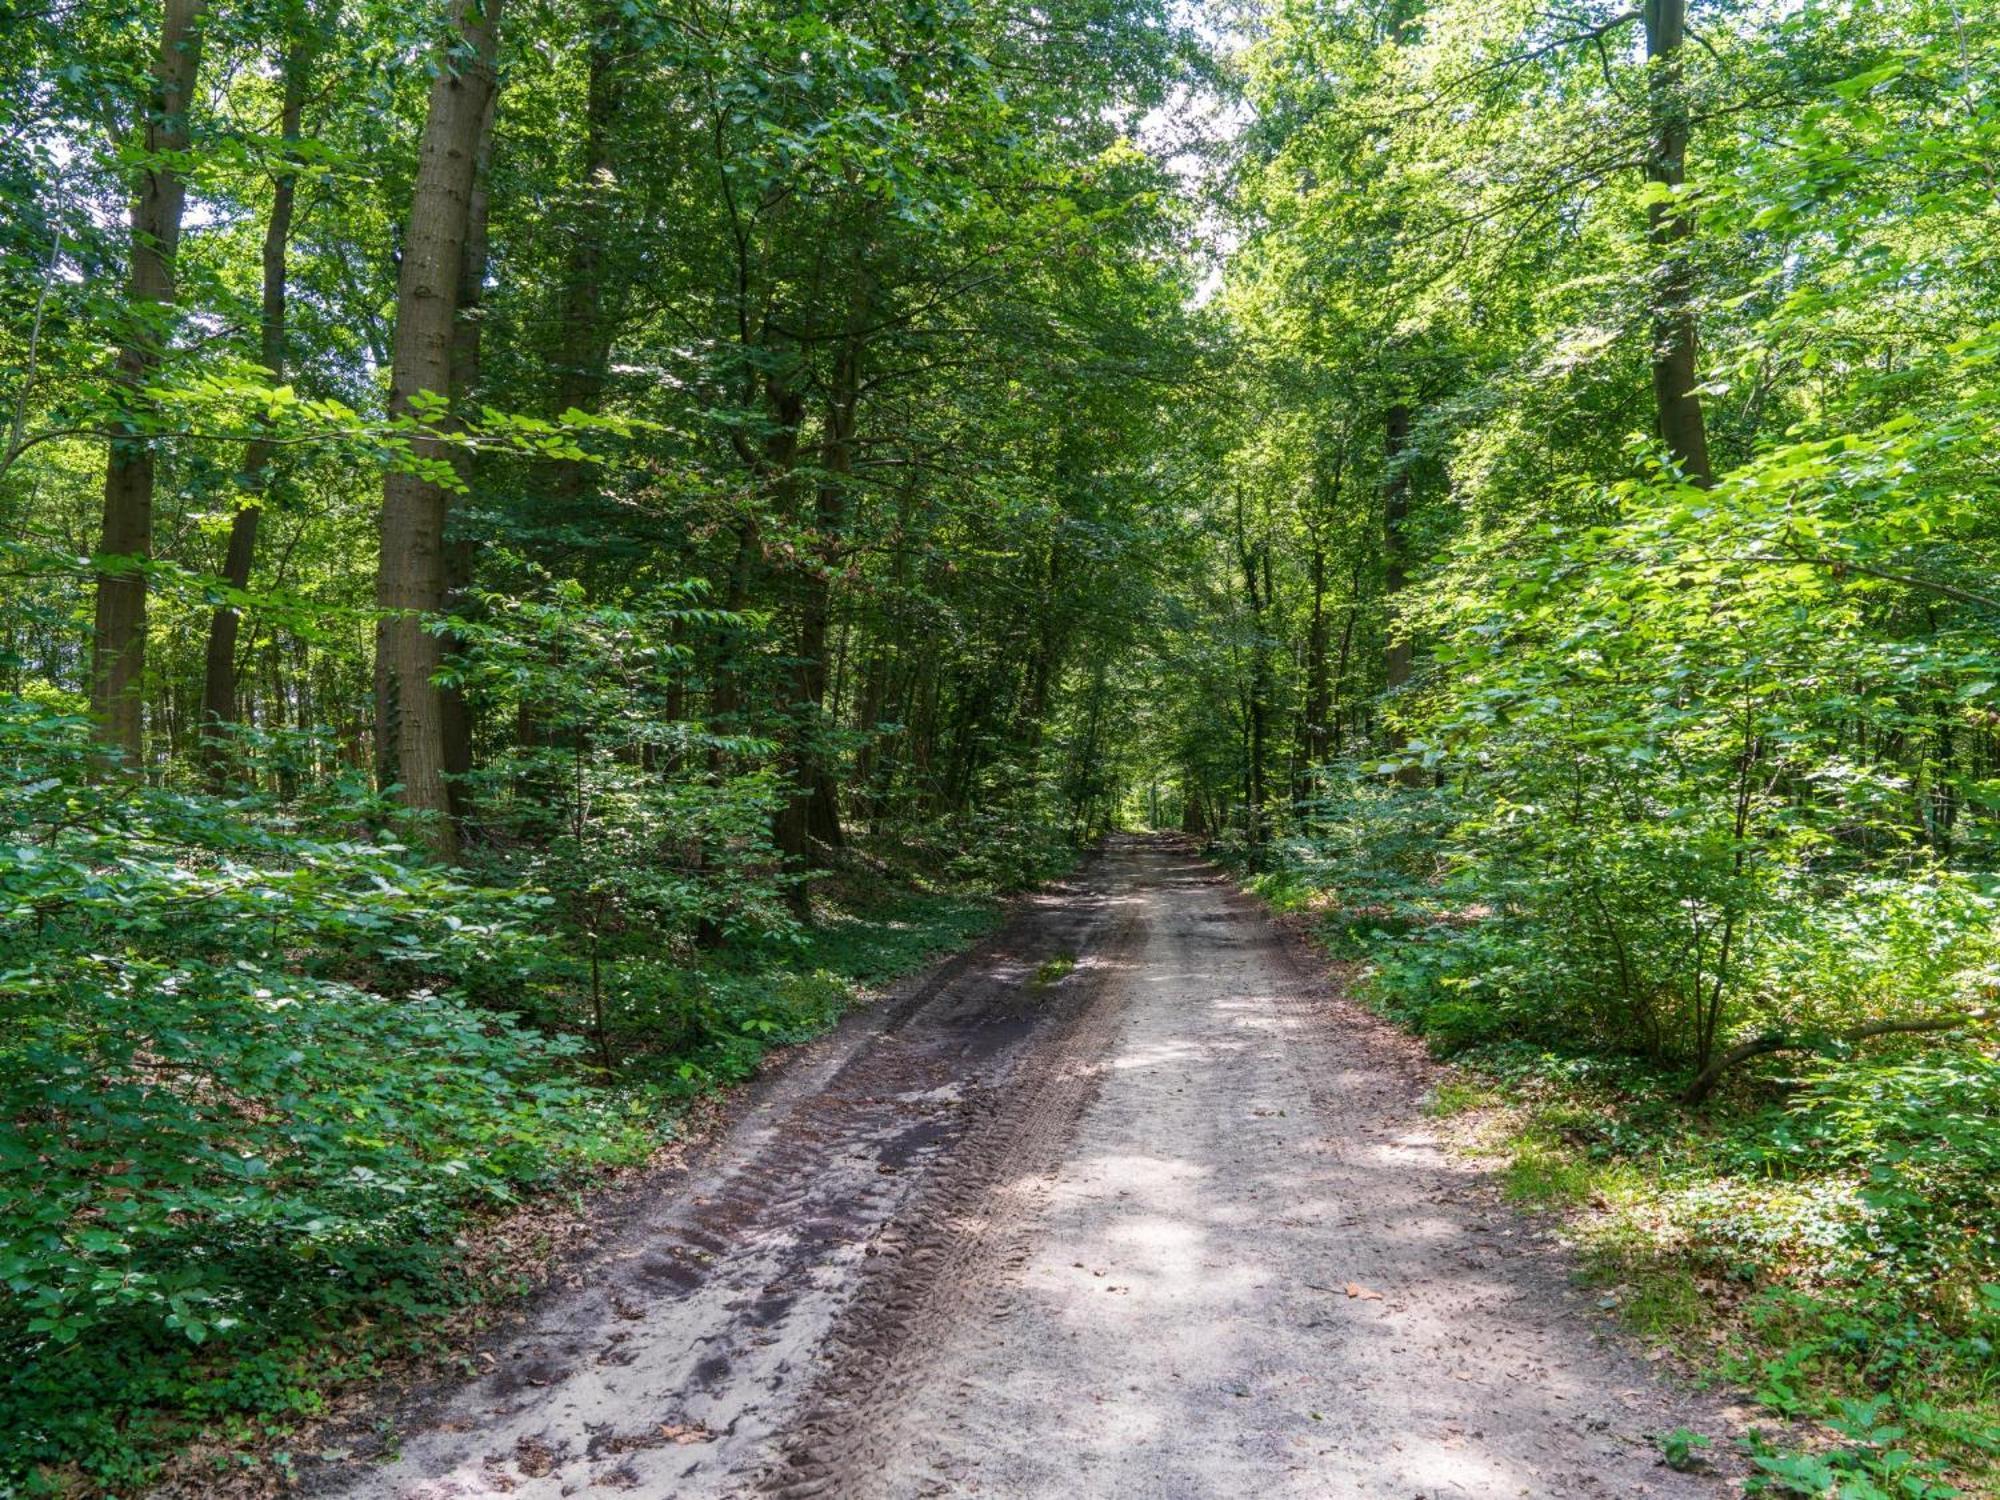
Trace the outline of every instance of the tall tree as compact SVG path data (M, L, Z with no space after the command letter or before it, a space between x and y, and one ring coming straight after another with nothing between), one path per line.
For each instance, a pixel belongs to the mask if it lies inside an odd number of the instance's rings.
M288 292L288 258L297 184L297 149L302 135L302 114L319 35L309 16L293 17L296 33L283 43L280 158L261 254L260 359L275 383L284 381L287 371L286 307ZM221 785L227 773L225 728L237 720L236 654L241 612L232 602L218 605L210 621L205 657L200 727L206 773L212 785ZM274 444L261 434L246 445L239 482L245 494L233 514L222 573L224 583L240 591L249 583L259 525L269 487Z
M450 31L430 93L398 282L390 406L392 417L415 417L428 425L443 424L453 388L455 326L484 132L491 128L501 0L453 0ZM383 784L399 786L404 805L426 816L423 835L435 854L455 856L458 836L450 815L445 706L436 679L443 653L432 623L445 602L447 583L445 528L450 491L425 473L397 467L385 477L379 524L375 682L377 770ZM450 447L437 436L421 436L413 444L418 460L449 463Z
M160 364L166 338L166 309L175 299L175 267L186 197L185 159L190 143L190 118L203 38L206 0L165 0L159 48L148 94L142 105L142 167L130 208L129 325L118 354L114 382L126 412L126 433L111 440L105 475L100 553L117 562L97 575L90 701L98 738L137 768L143 755L143 687L147 589L143 564L151 557L156 461L155 442L144 433L148 420L144 388Z
M1651 365L1660 439L1689 479L1705 488L1714 479L1698 385L1697 336L1689 242L1695 229L1692 212L1678 195L1685 183L1690 122L1682 55L1686 36L1686 0L1644 0L1643 13L1647 58L1647 102L1649 133L1645 175L1656 191L1648 206L1648 238L1655 254Z

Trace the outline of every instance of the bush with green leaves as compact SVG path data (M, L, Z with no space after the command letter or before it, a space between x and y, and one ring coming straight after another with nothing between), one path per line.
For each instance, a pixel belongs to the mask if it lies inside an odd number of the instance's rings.
M1750 1443L1753 1473L1745 1485L1745 1494L1815 1497L1819 1500L1954 1500L1966 1493L1948 1482L1945 1464L1915 1456L1904 1445L1909 1436L1908 1428L1893 1420L1886 1397L1842 1400L1828 1422L1843 1440L1837 1445L1818 1452L1777 1451L1768 1441L1754 1440Z
M1813 1068L1792 1106L1802 1146L1822 1165L1845 1172L1859 1183L1851 1247L1859 1264L1967 1320L2000 1312L1986 1302L1982 1287L2000 1295L2000 1109L2000 1059L1967 1048L1870 1061L1828 1058Z
M1541 940L1510 968L1509 988L1574 1037L1701 1073L1741 1041L1765 1035L1800 1041L1887 1018L1922 1020L1949 1011L1992 962L1993 907L1967 874L1985 869L1992 787L1945 751L1987 723L2000 662L1981 617L1997 606L1962 584L1990 539L1988 522L1955 489L1999 428L1990 333L1958 351L1957 382L1929 428L1903 413L1833 438L1776 443L1705 490L1663 471L1589 490L1585 523L1542 524L1497 550L1489 537L1467 536L1428 599L1422 625L1435 641L1436 684L1406 716L1415 734L1402 758L1448 778L1464 811L1447 841L1460 905L1524 922ZM1927 743L1938 753L1913 785L1904 752Z
M784 948L799 936L783 896L796 875L783 871L772 841L772 816L789 792L770 761L775 747L765 738L711 733L679 711L691 654L681 638L695 631L753 631L755 622L702 606L699 584L635 585L621 600L594 602L577 583L543 580L520 595L488 593L452 628L458 652L448 675L483 718L532 723L532 732L501 748L460 784L477 841L469 856L501 880L548 893L541 968L523 988L523 1004L542 1022L591 1033L600 1066L608 1073L617 1066L614 1032L649 1051L674 1052L683 1030L660 1003L661 975L721 940L749 950ZM633 1034L647 1015L663 1028L650 1038Z
M329 1310L391 1310L435 1295L455 1224L475 1207L644 1148L640 1121L574 1079L575 1042L532 1032L472 1002L537 964L533 926L546 902L532 892L481 890L362 830L381 810L367 798L279 807L253 795L222 798L145 785L95 764L85 724L21 702L0 706L0 991L0 1277L10 1293L0 1311L0 1429L10 1434L0 1478L20 1480L40 1463L116 1468L132 1451L122 1428L150 1399L183 1400L191 1371L255 1357Z

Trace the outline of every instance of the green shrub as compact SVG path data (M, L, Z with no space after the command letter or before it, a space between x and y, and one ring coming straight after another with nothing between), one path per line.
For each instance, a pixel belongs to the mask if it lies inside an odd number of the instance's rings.
M1507 1032L1507 1018L1497 1006L1486 1001L1465 999L1445 999L1428 1006L1422 1013L1421 1030L1437 1051L1449 1055L1499 1038Z
M575 1041L534 1032L469 1000L537 967L539 896L475 888L354 830L380 812L367 798L345 807L211 798L90 776L85 725L16 704L0 710L0 990L0 1277L10 1294L0 1308L0 1481L21 1480L40 1465L78 1463L108 1478L138 1461L150 1406L295 1408L300 1397L265 1361L325 1315L407 1313L442 1295L454 1226L473 1208L645 1146L638 1120L574 1078Z
M1802 1140L1822 1163L1851 1171L1863 1181L1857 1196L1866 1211L1853 1224L1855 1248L1876 1272L1949 1303L1954 1295L1969 1310L1980 1285L2000 1282L2000 1076L2000 1060L1972 1050L1933 1051L1894 1061L1825 1061L1813 1069L1793 1107Z

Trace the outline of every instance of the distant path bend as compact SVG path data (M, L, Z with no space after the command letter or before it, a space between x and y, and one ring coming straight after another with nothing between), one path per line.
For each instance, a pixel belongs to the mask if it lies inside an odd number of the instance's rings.
M1724 1482L1665 1469L1652 1436L1681 1425L1718 1435L1713 1405L1672 1390L1593 1326L1559 1259L1427 1135L1405 1039L1300 977L1274 924L1176 841L1120 837L1075 881L1041 896L994 941L808 1050L780 1072L683 1188L630 1223L577 1289L553 1298L492 1352L492 1374L427 1402L393 1463L324 1473L313 1489L361 1500L533 1500L566 1495L903 1497L976 1495L1005 1500L1719 1496ZM1066 977L1037 983L1038 965L1073 954Z

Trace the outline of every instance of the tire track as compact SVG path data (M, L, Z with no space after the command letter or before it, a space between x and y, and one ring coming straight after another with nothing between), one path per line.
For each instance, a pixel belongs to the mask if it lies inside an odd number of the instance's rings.
M906 1205L930 1197L926 1179L986 1130L1023 1056L1072 1023L1086 984L1028 985L1036 964L1059 954L1085 955L1074 980L1093 972L1118 919L1096 860L1070 882L1030 899L1003 930L799 1054L753 1092L731 1130L690 1177L660 1187L603 1248L571 1270L571 1282L478 1352L487 1373L466 1384L406 1393L391 1424L379 1411L357 1412L345 1431L323 1433L322 1450L349 1443L354 1457L312 1466L303 1488L352 1500L463 1500L504 1494L522 1500L614 1489L691 1498L740 1494L764 1467L814 1369L813 1356L852 1298L868 1289L885 1227L908 1222ZM382 1468L364 1467L384 1441L376 1426L400 1430L400 1455Z
M1673 1389L1600 1332L1566 1278L1567 1267L1468 1170L1439 1153L1417 1103L1423 1076L1399 1035L1345 1001L1305 964L1256 901L1175 842L1118 841L1119 872L1153 919L1120 925L1118 967L1093 1003L1023 1056L1010 1095L974 1124L930 1188L897 1216L924 1229L850 1307L802 1420L753 1494L791 1499L1006 1495L1009 1500L1325 1500L1330 1497L1714 1500L1720 1479L1665 1470L1650 1435L1680 1425L1716 1432L1717 1404ZM1045 1093L1035 1071L1059 1069Z
M1003 1319L1010 1314L1013 1277L1032 1250L1040 1206L1080 1119L1097 1092L1105 1052L1119 1028L1121 988L1143 925L1135 907L1119 920L1110 939L1055 988L1069 991L1064 1017L1020 1057L1006 1086L983 1093L979 1114L920 1194L870 1248L863 1285L829 1336L829 1357L774 1463L761 1476L755 1494L794 1500L866 1494L907 1440L898 1421L929 1344L968 1321Z

